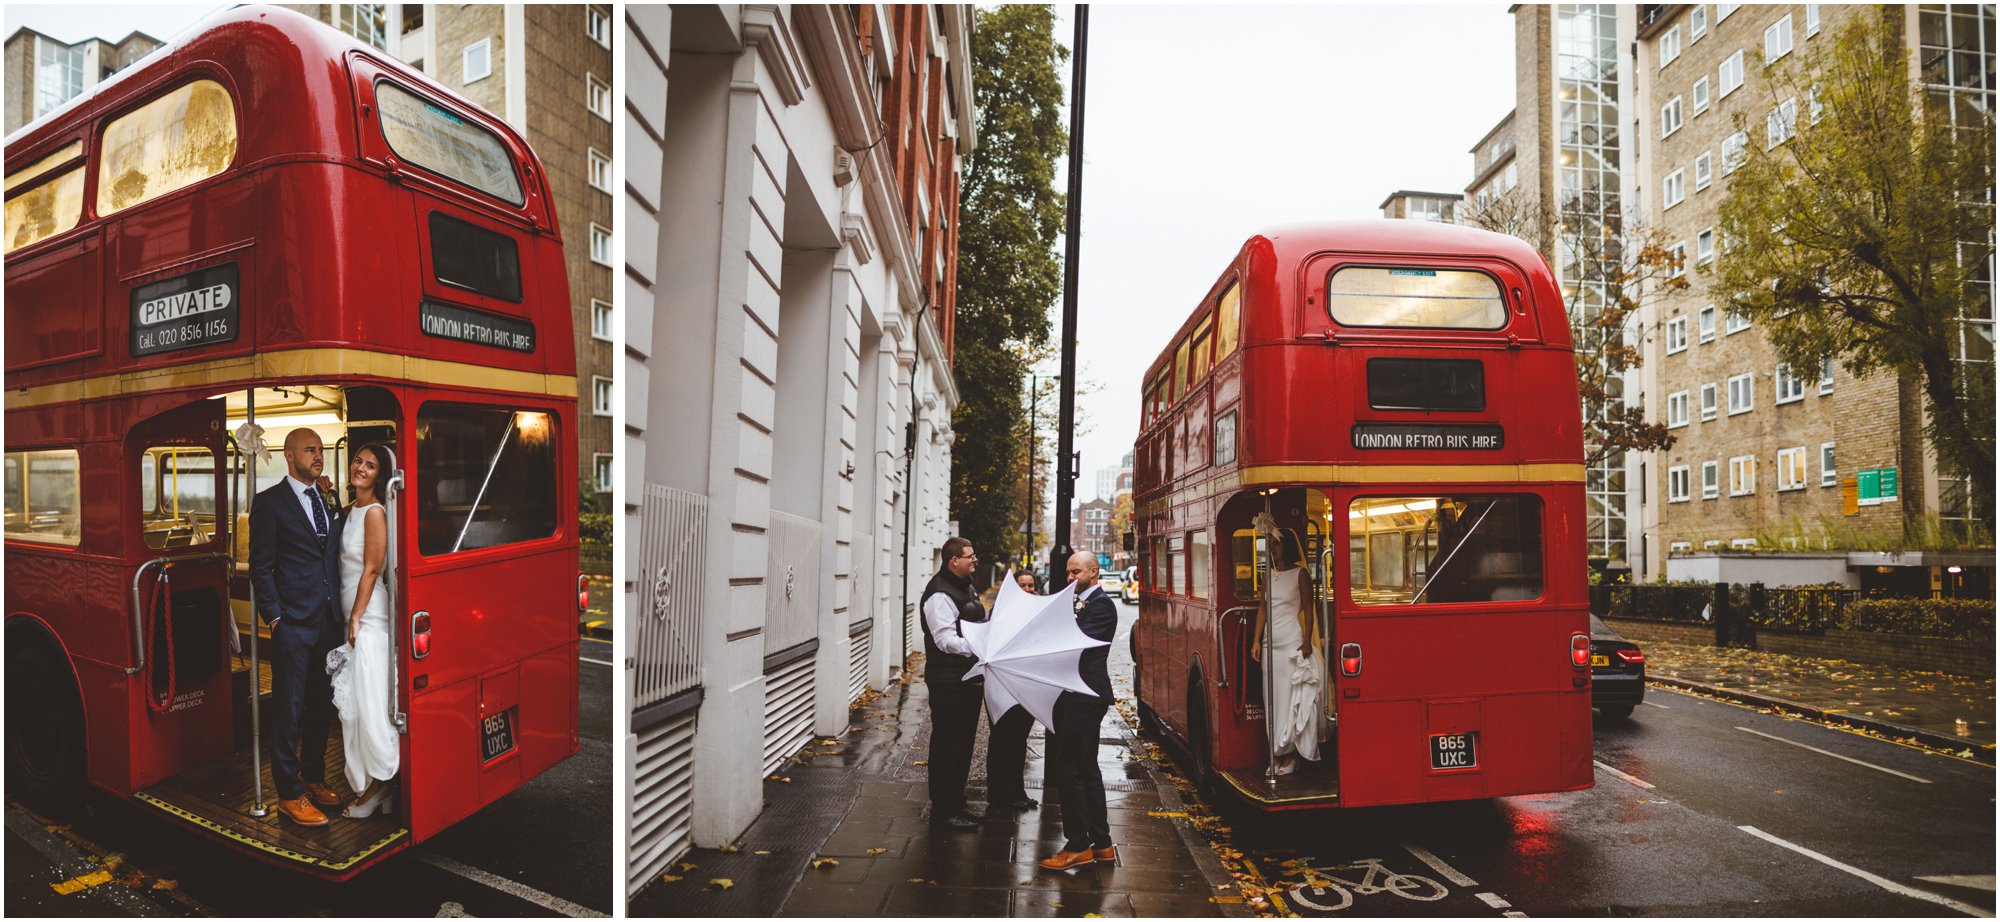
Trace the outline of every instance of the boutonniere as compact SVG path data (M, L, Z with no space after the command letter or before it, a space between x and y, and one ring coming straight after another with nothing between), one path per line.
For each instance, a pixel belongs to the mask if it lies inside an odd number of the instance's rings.
M330 515L337 518L341 515L342 508L335 490L321 488L319 493Z

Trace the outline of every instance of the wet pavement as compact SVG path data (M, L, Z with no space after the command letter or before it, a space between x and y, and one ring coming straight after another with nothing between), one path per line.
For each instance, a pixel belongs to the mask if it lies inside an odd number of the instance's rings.
M1647 657L1647 677L1654 682L1763 707L1778 708L1830 723L1844 723L1871 734L1941 750L1989 763L1994 762L1995 730L1994 678L1964 676L1736 648L1676 643L1649 637L1645 622L1620 620L1611 623L1626 637L1641 645Z
M737 842L723 849L695 849L628 904L630 916L882 916L1183 917L1245 914L1235 885L1195 831L1179 793L1151 762L1117 710L1107 713L1098 751L1119 858L1114 866L1093 865L1062 872L1044 871L1035 863L1061 849L1060 811L1043 789L1045 743L1039 726L1029 741L1026 788L1043 806L1012 816L995 815L974 832L935 828L928 821L928 694L921 680L867 695L851 712L851 731L839 740L819 739L765 781L765 811ZM969 784L974 805L984 807L984 727Z

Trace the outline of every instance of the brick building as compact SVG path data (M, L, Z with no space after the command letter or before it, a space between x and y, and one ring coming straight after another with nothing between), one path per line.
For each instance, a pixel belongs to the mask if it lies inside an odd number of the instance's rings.
M1445 223L1461 223L1460 215L1464 197L1458 193L1447 193L1400 190L1389 194L1378 207L1384 218L1424 220Z
M1676 576L1674 561L1738 549L1811 549L1829 527L1896 532L1909 503L1950 518L1967 516L1963 481L1938 475L1934 454L1924 440L1920 381L1883 371L1859 379L1837 366L1792 370L1779 363L1762 330L1731 313L1708 293L1709 270L1718 252L1717 212L1742 151L1749 144L1770 146L1811 125L1808 100L1772 100L1762 77L1766 65L1825 42L1853 16L1887 16L1910 39L1915 76L1940 92L1968 92L1992 112L1993 7L1894 6L1701 4L1641 6L1636 32L1633 106L1625 123L1634 127L1630 212L1659 231L1684 258L1690 287L1647 299L1640 321L1645 359L1638 387L1648 418L1665 421L1679 438L1673 448L1642 460L1635 577ZM1842 492L1854 489L1858 470L1897 470L1900 494L1894 502L1848 507ZM1991 292L1966 325L1970 360L1991 363Z
M632 540L621 577L632 621L626 728L631 890L644 886L687 846L731 843L761 812L761 779L810 739L845 732L850 702L868 686L883 687L921 644L914 607L948 536L954 388L951 366L960 169L975 144L967 6L626 5L625 362L624 507Z
M91 37L70 45L25 27L17 29L4 41L4 132L9 134L81 94L162 46L163 41L136 30L116 42Z
M1119 539L1111 530L1111 517L1113 503L1110 499L1096 498L1078 505L1073 513L1071 525L1071 545L1075 550L1099 555L1101 560L1110 556L1119 548Z
M575 340L580 408L577 441L579 468L601 493L612 490L614 363L612 153L612 7L607 4L282 4L350 34L406 62L520 130L547 168L565 248Z

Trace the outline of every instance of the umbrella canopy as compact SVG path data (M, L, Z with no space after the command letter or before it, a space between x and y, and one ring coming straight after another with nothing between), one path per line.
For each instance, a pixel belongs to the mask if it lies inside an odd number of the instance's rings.
M967 674L967 679L983 675L988 718L995 721L1017 703L1023 706L1045 726L1053 726L1053 707L1062 690L1092 695L1096 693L1081 679L1079 663L1082 650L1109 645L1109 641L1092 639L1078 628L1075 617L1076 589L1074 582L1050 596L1035 596L1020 588L1010 573L1001 583L992 616L984 623L964 622L960 626L979 661Z

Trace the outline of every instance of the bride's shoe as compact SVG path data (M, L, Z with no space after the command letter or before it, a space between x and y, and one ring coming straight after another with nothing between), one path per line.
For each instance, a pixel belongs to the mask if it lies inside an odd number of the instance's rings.
M394 813L394 791L391 785L385 783L379 788L379 792L374 798L358 800L344 809L342 813L343 817L351 819L367 818L379 812Z

